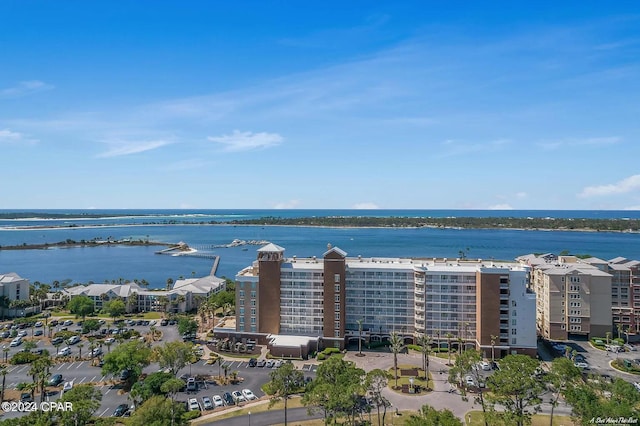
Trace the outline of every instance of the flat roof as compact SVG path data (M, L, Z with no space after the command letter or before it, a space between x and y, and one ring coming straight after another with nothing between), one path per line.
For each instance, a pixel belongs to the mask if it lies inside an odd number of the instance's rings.
M273 346L286 347L299 347L304 345L308 345L309 343L314 341L318 341L319 337L300 336L290 335L274 335L272 334L267 337L270 339Z

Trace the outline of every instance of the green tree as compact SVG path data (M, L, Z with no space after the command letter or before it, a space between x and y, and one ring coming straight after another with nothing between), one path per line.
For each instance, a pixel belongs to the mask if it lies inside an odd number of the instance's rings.
M2 388L0 392L0 402L4 401L4 396L6 384L6 376L8 372L7 366L3 364L4 365L0 365L0 375L2 375Z
M36 389L40 391L40 395L41 401L39 402L44 402L44 392L46 383L50 375L50 368L54 365L48 356L40 356L32 362L29 372L33 379Z
M178 320L178 330L181 335L190 334L194 334L197 332L198 326L197 322L190 318L183 317Z
M467 393L466 384L464 380L465 376L471 376L476 385L477 393L475 397L475 402L481 405L483 415L483 419L485 426L489 426L489 415L487 403L484 397L484 390L481 385L484 380L483 376L478 365L483 359L480 351L476 350L468 350L463 352L457 357L453 366L449 371L449 383L458 383L461 394L463 400L467 400Z
M269 406L271 409L279 400L284 400L284 422L285 426L288 426L287 415L287 403L289 396L299 389L304 379L304 375L302 371L296 370L292 362L285 362L278 368L270 373L271 381L269 385L272 395L270 399Z
M187 385L183 380L176 378L171 378L163 383L160 388L161 392L167 395L173 401L176 393L183 389Z
M362 331L364 319L359 319L355 321L358 323L358 329L359 333L358 338L358 355L361 356L362 356Z
M545 383L535 375L540 365L539 361L528 356L527 355L508 355L501 361L500 370L496 371L488 380L493 393L486 395L490 403L501 405L504 409L503 418L507 424L521 426L531 423L532 414L540 411L541 400L540 395L545 389Z
M139 407L135 411L127 423L130 426L186 426L189 422L182 417L185 412L184 405L173 401L162 396L152 396Z
M166 393L161 390L163 384L175 377L173 374L161 372L156 372L147 376L144 381L139 381L134 384L131 389L130 396L136 406L140 405L151 397L157 395L163 395Z
M424 404L420 409L417 414L411 414L404 424L408 426L463 426L463 423L448 409L439 410Z
M390 349L393 354L394 368L395 387L398 388L398 364L397 357L403 346L403 339L396 332L392 332L389 339L390 345Z
M83 295L79 295L71 298L67 305L67 309L78 317L82 317L83 321L87 315L93 314L94 310L94 303L92 299L87 296Z
M364 393L363 380L365 373L362 369L356 368L353 362L346 361L338 357L331 357L319 366L315 380L310 384L302 399L302 403L312 412L318 410L323 411L325 424L327 424L329 417L334 418L342 415L346 415L350 424L355 416L361 397Z
M103 310L110 316L115 320L117 318L124 314L126 307L124 301L117 299L115 299L105 303Z
M100 327L100 322L96 319L90 319L85 321L84 320L82 327L83 333L89 333L97 331Z
M160 367L164 369L168 367L171 371L171 374L174 376L191 361L193 360L193 346L191 343L176 341L166 342L162 345L154 347L152 353L153 360L159 362Z
M113 352L108 353L104 358L104 364L102 370L103 375L110 374L118 374L124 370L130 370L130 375L128 381L130 384L136 382L142 371L145 366L149 365L151 357L151 350L143 343L137 340L123 343L116 347Z
M568 387L574 387L581 378L581 372L573 363L573 362L564 357L560 357L553 360L548 378L547 379L551 386L552 396L550 402L551 406L550 419L550 426L553 426L554 409L557 407L560 396L565 393Z
M71 402L73 405L73 410L63 411L58 412L62 421L62 424L67 425L82 426L90 424L93 414L100 406L100 402L102 398L102 393L97 389L90 385L80 385L72 387L72 389L64 393L60 401L65 402Z
M585 425L593 424L593 418L640 418L640 411L637 406L640 401L640 394L632 384L616 377L612 383L597 381L592 381L588 383L580 382L572 386L567 386L564 394L566 401L572 408L572 418L576 424Z
M375 369L370 371L366 374L365 387L370 397L371 401L377 410L378 418L378 426L385 424L386 410L390 406L390 402L383 396L383 390L387 387L388 381L388 374L384 371L380 369ZM380 409L381 405L384 409L382 418L380 416Z
M447 345L448 359L448 363L446 364L450 366L452 365L451 360L451 341L453 337L454 336L450 333L446 333Z

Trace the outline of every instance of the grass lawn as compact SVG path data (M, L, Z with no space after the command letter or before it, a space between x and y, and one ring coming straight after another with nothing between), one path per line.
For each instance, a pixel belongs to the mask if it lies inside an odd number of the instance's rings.
M484 426L483 416L481 411L472 411L467 413L465 417L465 422L471 415L471 423L465 423L465 425L476 426ZM532 426L549 426L550 419L549 415L540 414L532 415ZM577 426L571 419L569 416L554 415L553 426Z
M387 411L385 418L385 425L390 425L399 426L404 425L409 415L414 414L414 412L406 411L400 411L400 415L396 416L394 411ZM324 419L311 419L313 420L299 421L293 422L289 421L289 424L304 426L324 426ZM378 425L378 416L372 412L371 415L371 425ZM347 424L342 422L346 422L346 419L342 419L342 421L339 419L336 424ZM367 421L369 420L369 416L364 414L363 418ZM283 423L276 425L278 426L282 426L285 424ZM380 416L382 419L382 411Z

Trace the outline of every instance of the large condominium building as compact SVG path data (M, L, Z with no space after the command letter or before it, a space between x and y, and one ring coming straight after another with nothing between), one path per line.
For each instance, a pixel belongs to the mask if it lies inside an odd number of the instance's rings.
M416 335L425 334L444 345L449 340L455 348L460 344L478 347L488 353L493 347L498 355L516 352L534 355L536 351L535 316L535 295L528 290L528 267L519 264L477 260L468 260L347 257L347 253L336 247L330 247L321 257L300 258L284 256L285 249L272 243L259 249L257 259L252 265L239 272L236 277L236 331L241 334L308 336L320 338L323 346L342 347L351 340L359 339L361 326L364 341L378 341L388 339L391 332L399 333L409 343Z
M537 295L536 318L538 333L547 339L564 340L576 336L603 336L612 329L612 274L605 272L605 265L598 259L593 258L582 260L572 256L556 256L552 254L538 255L531 254L517 258L520 262L531 267L530 286Z
M30 297L30 285L28 280L21 277L15 273L9 273L5 274L0 274L0 296L6 297L9 303L17 300L28 301ZM23 316L38 311L39 307L29 307L13 308L9 309L9 305L5 308L0 308L3 316Z

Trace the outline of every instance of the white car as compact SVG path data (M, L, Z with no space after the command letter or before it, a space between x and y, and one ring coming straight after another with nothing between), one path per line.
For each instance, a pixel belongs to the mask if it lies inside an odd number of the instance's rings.
M242 392L242 394L247 401L257 399L257 396L249 389L243 389Z
M26 337L28 333L26 332L28 331L23 330L21 331L17 334L17 337Z
M634 382L633 384L636 389L636 390L640 391L640 382Z
M67 340L67 344L72 345L79 343L81 339L76 335L74 335Z
M65 347L59 350L57 355L60 356L68 356L71 354L71 350L69 347Z
M282 366L283 362L282 360L276 360L273 366L273 368L280 368L278 367Z
M469 375L468 374L465 378L466 385L469 386L476 386L475 381L473 377Z
M16 347L22 344L22 339L20 337L16 337L18 338L13 339L10 344L10 347Z
M68 326L73 325L74 322L71 320L67 320L63 322L63 326Z
M155 320L151 320L153 321L150 321L149 325L151 326L155 326L157 323L157 321Z
M44 324L40 321L38 321L33 325L37 328L44 326L42 325Z
M201 411L201 407L196 398L191 398L188 400L189 410L192 411Z
M111 344L115 342L115 338L111 337L110 337L106 339L105 339L104 343L107 344Z
M574 363L575 366L582 369L587 369L589 368L589 364L585 362L578 362Z
M63 386L63 392L65 392L71 390L73 387L73 381L67 381L69 382L65 382Z
M215 407L220 407L224 406L224 403L222 399L219 395L214 395L213 398L213 402Z
M246 401L246 399L240 391L233 391L232 394L232 396L237 405L238 404Z
M490 371L491 369L491 365L488 361L484 361L480 363L481 369L485 371Z

